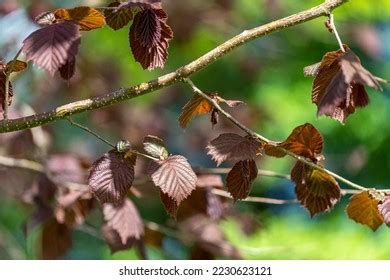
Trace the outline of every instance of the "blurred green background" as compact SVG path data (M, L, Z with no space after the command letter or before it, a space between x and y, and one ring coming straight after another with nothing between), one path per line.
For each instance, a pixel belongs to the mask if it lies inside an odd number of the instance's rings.
M234 51L193 76L193 80L202 90L217 92L224 98L240 99L249 105L231 110L232 114L248 126L270 139L283 140L297 126L310 121L324 135L327 168L353 181L369 187L389 188L390 152L390 90L386 85L383 94L368 89L371 101L370 105L351 116L344 125L328 118L316 118L316 108L310 100L312 78L304 78L302 71L303 67L320 61L323 55L338 48L337 42L324 26L323 17L254 41ZM83 34L76 75L67 86L59 77L52 78L33 66L13 79L16 96L14 100L14 117L34 111L41 112L75 100L101 95L117 88L133 85L171 71L189 62L242 31L319 4L321 0L300 1L290 0L237 0L187 1L163 0L163 5L169 16L168 24L172 27L176 37L171 41L168 61L164 70L145 71L133 58L128 45L128 27L116 32L107 27ZM320 215L312 219L306 210L297 205L265 205L238 201L234 206L239 211L250 214L258 225L251 235L245 235L235 219L226 219L220 224L227 239L248 259L390 259L390 230L383 225L376 233L348 219L344 210L348 199L344 197L332 212ZM140 146L144 135L153 134L165 139L171 153L185 155L194 166L216 167L205 152L206 143L224 131L238 131L224 120L213 129L207 116L195 118L186 130L180 129L177 119L183 106L191 96L189 89L181 84L108 108L75 116L76 120L92 128L113 142L126 138ZM361 59L364 66L375 75L390 79L390 0L352 0L334 12L337 27L341 37ZM37 259L36 241L39 237L39 229L26 238L20 228L31 213L31 208L19 202L7 188L17 188L19 183L6 183L2 180L0 189L0 259ZM0 56L11 59L25 37L37 27L28 18L45 10L82 5L105 6L104 0L84 1L1 1L0 32ZM74 153L93 160L108 149L105 145L64 121L59 121L44 128L49 153ZM133 250L112 254L103 240L88 228L75 229L73 247L64 258L69 259L132 259L138 257ZM292 183L278 179L258 178L250 195L287 199L295 197ZM188 248L173 238L165 238L161 249L147 248L151 258L188 258ZM17 134L1 136L0 154L34 159L33 148L22 141L11 151L8 144ZM169 220L158 202L152 203L137 199L136 203L145 219L164 224ZM259 161L258 167L288 174L293 164L291 159L273 159L266 157ZM88 220L93 225L96 218L93 214Z

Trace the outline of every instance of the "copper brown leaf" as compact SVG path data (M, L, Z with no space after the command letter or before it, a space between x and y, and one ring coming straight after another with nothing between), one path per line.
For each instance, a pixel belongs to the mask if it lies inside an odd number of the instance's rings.
M1 104L0 108L0 112L2 112L4 110L5 104L6 88L5 90L6 80L6 75L2 72L0 70L0 104ZM10 106L12 102L13 92L13 88L11 82L8 82L8 106Z
M323 139L321 133L312 125L306 122L306 124L296 127L290 135L285 141L278 143L269 144L265 145L265 153L270 156L279 157L284 157L286 153L276 148L277 147L283 148L297 155L305 157L310 159L315 162L317 162L319 156L322 152L323 146Z
M112 28L114 30L118 30L122 28L128 24L133 17L133 14L130 8L124 8L122 9L106 9L104 12L105 19L108 26ZM109 8L118 7L121 3L117 1L108 5Z
M76 56L80 42L80 34L78 26L71 22L65 21L67 22L58 23L46 26L30 34L23 42L22 50L26 54L27 60L31 60L36 65L46 70L53 76L57 70L68 62L68 60Z
M58 223L55 219L52 219L45 224L42 231L41 243L41 258L46 260L50 260L57 259L63 257L68 250L72 245L72 232L70 228L66 224L62 224Z
M117 204L104 204L103 208L104 218L106 222L106 226L105 230L107 234L105 236L110 245L111 248L117 248L121 246L128 245L132 246L136 242L141 240L144 234L144 225L138 211L133 202L128 199L124 199L121 203ZM115 238L115 231L120 238Z
M244 199L249 195L252 183L256 179L258 174L258 170L256 164L254 160L244 160L236 163L228 174L226 180L226 187L229 193L231 194L235 201L239 200Z
M165 146L165 144L163 140L158 137L150 135L149 135L144 138L143 143L145 151L150 155L159 159L164 160L168 158L169 154Z
M195 94L183 108L180 116L179 117L179 123L182 128L185 128L191 120L193 118L198 115L210 113L213 109L213 105L207 100L201 96L197 94Z
M207 150L207 154L211 156L213 160L216 161L218 166L225 161L232 161L252 159L256 157L256 154L261 145L257 140L249 136L245 137L232 133L226 133L220 135L216 138L212 140L206 148Z
M59 9L54 12L55 18L59 21L64 20L68 20L73 22L80 26L80 31L87 31L95 29L100 28L105 24L105 18L102 13L95 9L90 7L83 6L70 9Z
M167 213L174 218L176 218L179 206L177 202L167 194L161 191L160 192L160 198Z
M25 70L27 67L27 63L23 61L18 60L14 60L9 62L8 62L6 66L6 70L8 73L19 72Z
M154 163L150 171L151 175L153 181L156 186L160 187L161 191L168 195L176 201L178 205L186 198L187 198L196 187L196 183L197 177L190 165L185 157L178 155L174 155L176 156L171 156L167 159L154 162Z
M382 214L384 218L384 221L389 228L390 226L390 196L386 196L383 200L383 201L379 206L379 210Z
M115 151L110 151L93 163L88 181L89 181L89 185L93 193L101 203L117 203L124 199L134 180L134 161L130 158L125 157L124 155Z
M136 14L131 27L129 37L131 49L135 59L141 64L144 69L152 70L159 67L163 69L168 56L169 41L173 38L173 33L171 29L166 23L167 17L166 13L161 9L144 9L144 10Z
M376 192L364 191L354 195L351 197L346 210L349 218L355 221L355 222L363 224L369 226L374 232L382 225L384 221L384 217L378 208L379 204L381 200L380 196Z
M340 50L325 54L318 69L313 69L313 73L318 72L313 83L312 96L312 100L318 107L317 116L325 115L344 123L348 116L353 113L357 107L365 107L370 101L364 86L368 86L378 90L383 90L375 77L362 66L359 58L345 45L346 53Z
M291 179L296 185L295 190L297 198L301 205L308 209L312 217L319 213L328 211L339 201L341 194L339 185L333 177L324 171L315 169L300 162L297 162L291 172Z

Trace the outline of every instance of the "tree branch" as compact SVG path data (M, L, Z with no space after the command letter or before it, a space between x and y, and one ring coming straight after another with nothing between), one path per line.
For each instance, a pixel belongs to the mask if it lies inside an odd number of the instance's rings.
M348 1L349 0L327 0L322 4L312 8L275 21L252 29L243 31L242 33L230 39L204 55L190 63L170 73L153 80L146 82L127 88L123 88L99 97L79 101L67 104L56 108L51 111L11 120L2 120L0 123L0 133L16 131L44 125L64 118L71 115L104 107L113 105L157 90L171 85L178 82L183 78L188 77L194 73L199 71L206 67L216 60L231 52L233 50L246 43L255 39L322 16L327 16L332 10Z

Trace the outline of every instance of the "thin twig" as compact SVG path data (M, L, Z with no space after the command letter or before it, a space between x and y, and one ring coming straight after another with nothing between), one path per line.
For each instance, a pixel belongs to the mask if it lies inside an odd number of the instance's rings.
M278 205L289 204L294 204L299 202L295 199L291 200L286 200L270 198L260 197L253 197L249 196L245 199L241 201L250 202L260 203L269 204L274 204ZM215 194L219 196L231 199L233 199L229 193L223 190L213 188L212 192Z
M194 170L195 172L203 174L228 174L231 170L231 168L209 168L195 167ZM258 176L271 177L282 179L290 180L290 175L286 174L279 173L269 170L258 169Z
M79 124L75 122L70 118L72 117L67 117L67 119L70 123L70 124L79 128L89 133L103 142L115 149L116 149L116 147L115 145L111 143L107 140L101 137L101 136L94 132L90 129L89 128Z
M194 85L194 83L190 79L186 78L182 80L187 83L191 88L195 94L197 94L201 96L207 100L223 115L228 119L235 125L247 133L251 136L259 139L268 145L272 142L267 138L253 131L241 123L236 119L220 107L218 103ZM324 171L340 181L353 188L364 191L369 190L366 188L350 181L343 177L321 166L316 164L309 160L301 156L295 154L290 151L280 147L276 146L274 147L279 150L284 152L290 156L305 164L318 170Z
M195 73L200 71L218 59L224 56L239 47L253 40L261 37L317 18L326 15L334 9L348 1L346 0L326 0L325 2L315 7L306 10L249 30L246 30L234 37L228 40L202 56L168 74L161 76L156 79L127 88L120 89L116 91L95 98L78 101L61 106L51 111L26 117L0 122L0 133L22 130L33 127L40 126L65 118L70 115L105 107L131 99L169 86L179 82L183 78L188 77Z

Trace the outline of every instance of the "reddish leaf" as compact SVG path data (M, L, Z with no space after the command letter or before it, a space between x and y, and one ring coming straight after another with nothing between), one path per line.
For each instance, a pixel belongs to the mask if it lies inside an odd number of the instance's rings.
M346 210L349 218L355 221L355 222L363 224L369 226L374 232L382 225L384 221L384 217L378 208L380 202L382 198L378 193L369 191L366 191L356 194L351 197L348 205Z
M220 134L216 139L212 140L206 148L208 152L207 154L211 155L212 159L216 161L218 166L225 161L231 161L252 159L256 157L257 152L261 146L260 142L253 138L240 136L240 135L232 133Z
M66 64L68 60L76 56L78 51L78 47L80 43L80 37L79 28L73 22L61 22L63 23L58 23L47 26L36 31L29 35L24 41L22 50L26 54L27 60L30 60L38 66L48 71L53 76L56 71L62 66Z
M205 114L211 112L213 109L213 107L208 100L204 99L203 97L196 94L195 94L183 108L182 111L181 115L179 117L179 123L182 128L185 128L187 125L191 120L193 118L198 115ZM211 95L208 96L212 97Z
M41 246L41 255L42 259L50 260L59 258L63 257L68 250L72 245L72 234L71 230L67 225L58 223L54 218L44 225L42 233Z
M118 30L122 28L128 24L133 17L133 14L131 10L126 8L125 8L114 10L110 9L106 9L104 12L105 19L108 26L112 28L114 30ZM113 2L107 7L118 7L121 3L119 2Z
M315 162L317 162L323 148L323 139L321 134L315 127L308 123L307 123L294 129L288 138L284 142L276 143L271 145L269 144L265 145L265 151L267 155L277 157L284 157L286 154L274 147L280 147L285 149L297 155L305 157L310 159Z
M141 240L144 234L144 226L138 211L133 203L129 199L125 199L124 201L119 204L105 204L103 209L106 225L103 232L108 243L113 250L114 251L122 246L127 248L132 246L136 242Z
M339 201L341 194L339 185L332 176L325 172L320 170L314 169L300 162L297 162L291 172L291 179L296 185L295 191L298 199L302 206L308 209L312 217L318 213L328 211Z
M167 194L163 193L165 192L160 191L160 197L166 211L169 215L176 219L177 213L179 206L177 202Z
M161 9L145 9L137 14L134 18L133 23L131 27L129 36L131 48L134 56L137 61L141 63L142 67L145 69L151 70L159 67L163 68L167 59L169 42L173 37L173 33L170 27L166 24L167 14Z
M100 28L104 25L105 21L105 17L97 10L93 8L82 6L83 7L78 7L71 9L59 9L54 12L55 18L58 20L68 20L73 22L80 26L80 30L84 31L88 31L94 29Z
M390 196L386 196L381 204L380 204L378 208L382 215L383 215L384 219L384 221L389 228L390 226Z
M304 69L304 75L307 76L316 76L318 73L319 69L321 65L321 62L317 63L316 63L312 65L306 66Z
M159 160L164 160L168 158L169 154L166 148L163 140L155 136L149 135L144 138L143 142L144 148L147 153L152 156L161 159Z
M229 193L231 194L235 201L239 200L244 199L249 195L252 183L256 179L258 174L258 170L256 164L254 160L244 160L236 163L228 174L226 181L226 187Z
M160 187L161 191L163 192L176 201L178 205L186 198L190 195L193 190L195 189L196 185L197 176L193 171L190 165L185 157L178 155L174 155L176 156L171 156L166 160L156 162L150 171L151 175L153 181L156 186Z
M328 53L324 56L318 69L312 69L307 72L318 72L313 84L312 97L312 101L317 105L318 109L317 116L325 115L331 117L343 123L350 114L354 113L356 107L363 107L369 104L369 99L364 86L369 86L381 91L381 87L375 77L362 66L359 58L345 45L346 52L338 51Z
M221 200L219 196L212 192L212 188L208 188L206 191L207 215L213 220L217 220L221 218L223 216L224 212L224 208Z
M114 151L110 151L102 156L102 157L93 163L89 178L89 185L91 190L101 203L117 203L124 199L134 180L134 162L132 159L124 157L124 155Z
M68 81L71 79L75 72L75 64L76 62L75 57L73 57L69 59L68 60L64 65L59 68L60 75L63 79Z
M58 199L58 206L55 211L55 216L58 223L65 224L72 228L74 226L83 224L87 215L93 207L92 194L83 192L78 192L74 191L66 194L62 194Z

